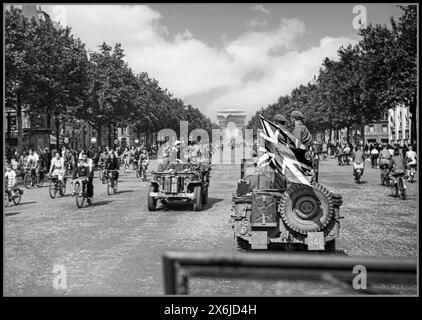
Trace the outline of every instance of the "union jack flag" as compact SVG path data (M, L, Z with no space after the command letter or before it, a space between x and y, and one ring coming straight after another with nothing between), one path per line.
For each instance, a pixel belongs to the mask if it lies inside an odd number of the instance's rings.
M306 157L306 146L301 143L295 136L288 132L286 128L277 125L260 115L261 124L263 129L261 135L265 142L265 147L260 147L260 151L265 153L258 159L258 166L263 167L269 165L283 175L287 181L294 183L299 183L307 185L311 185L309 172L312 168L312 161Z

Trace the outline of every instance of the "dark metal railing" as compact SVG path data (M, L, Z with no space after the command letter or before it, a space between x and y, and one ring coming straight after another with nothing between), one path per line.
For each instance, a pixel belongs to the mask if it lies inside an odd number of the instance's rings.
M179 252L170 251L164 253L162 257L163 269L164 290L165 294L189 294L189 277L200 277L262 279L275 279L294 280L323 281L353 290L351 285L357 274L352 272L356 266L363 266L366 270L368 286L368 290L356 290L356 293L392 293L387 291L371 291L370 285L377 284L416 284L417 267L416 260L396 258L381 259L326 255L278 253L247 253L241 254L217 253Z

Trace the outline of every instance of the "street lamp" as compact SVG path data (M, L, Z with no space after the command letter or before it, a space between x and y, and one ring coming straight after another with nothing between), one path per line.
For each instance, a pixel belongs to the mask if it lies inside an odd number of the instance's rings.
M135 144L139 144L139 140L137 139L134 140Z

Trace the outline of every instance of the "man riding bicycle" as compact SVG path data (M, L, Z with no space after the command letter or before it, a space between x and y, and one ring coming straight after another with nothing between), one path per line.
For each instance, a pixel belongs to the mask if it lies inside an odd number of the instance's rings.
M362 147L355 147L355 149L352 156L353 166L353 175L356 176L356 170L359 168L361 168L362 172L362 176L363 175L365 159L364 153L362 149Z
M406 158L407 164L409 168L410 173L408 179L410 182L412 178L412 175L414 175L416 169L417 157L415 150L414 152L412 146L409 146L409 150L406 153Z
M61 157L59 152L56 152L55 157L52 159L49 171L50 176L52 174L58 177L59 181L63 181L64 173L65 170L64 159ZM54 172L53 170L54 167Z
M31 174L34 173L35 173L37 182L39 181L40 175L40 160L38 155L33 149L29 149L29 154L26 161L26 167L29 167L31 170ZM34 181L32 181L32 186L34 186Z
M370 152L371 161L372 167L375 167L377 165L377 161L379 156L379 152L376 146L373 146L372 150Z
M75 191L75 183L74 183L77 179L78 178L86 177L88 178L87 183L87 201L89 204L92 202L93 192L94 190L92 180L93 182L93 167L92 160L88 158L86 153L82 153L80 157L78 166L75 169L72 176L73 190L72 196L74 196L76 192Z
M119 163L114 153L110 153L110 157L106 160L105 165L105 170L114 170L112 171L111 172L111 178L115 181L119 180L118 179L119 173ZM116 191L116 184L114 184L114 191Z

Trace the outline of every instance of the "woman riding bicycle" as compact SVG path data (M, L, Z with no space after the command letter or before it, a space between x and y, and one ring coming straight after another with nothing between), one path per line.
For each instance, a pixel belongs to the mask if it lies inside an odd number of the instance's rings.
M397 147L394 151L394 156L393 156L389 165L389 174L396 179L400 177L405 175L406 166L405 161L400 152L398 148ZM403 188L406 188L405 184Z
M7 180L7 189L10 193L13 198L15 195L14 190L16 186L17 180L16 172L13 169L11 165L11 164L8 163L6 166L5 180Z
M63 181L64 173L65 170L64 159L61 157L59 152L56 152L55 156L51 161L49 172L50 176L52 174L58 177L59 181ZM54 166L54 170L53 172L53 168Z
M105 165L105 170L114 170L110 172L112 176L111 176L114 181L116 181L118 180L119 172L119 163L114 153L110 153L110 157L106 160ZM116 184L114 184L114 189L116 192Z
M130 153L129 149L126 147L123 152L122 154L122 158L124 166L128 169L127 170L129 169Z

